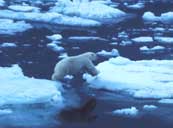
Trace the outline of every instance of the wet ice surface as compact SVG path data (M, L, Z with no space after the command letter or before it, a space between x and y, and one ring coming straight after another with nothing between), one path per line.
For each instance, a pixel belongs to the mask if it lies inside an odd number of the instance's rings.
M131 22L114 26L104 26L100 28L85 29L77 27L69 27L59 26L57 27L49 25L37 24L30 22L14 21L13 25L11 20L6 20L6 23L10 23L12 29L7 30L6 28L1 27L0 32L4 32L0 36L0 67L5 67L10 66L13 64L18 64L22 69L25 76L29 77L33 77L37 79L49 79L53 71L53 67L60 58L68 56L75 55L88 51L99 52L102 54L97 63L107 61L109 57L111 57L115 55L112 49L117 49L120 55L134 60L155 59L165 60L164 59L172 60L173 56L172 44L173 28L172 24L164 24L160 22L163 19L159 16L159 22L142 22L142 13L139 19L134 19L132 23ZM81 104L86 104L84 103L93 96L96 100L96 108L90 113L85 115L81 113L81 109L75 109L65 112L62 117L57 115L59 112L59 105L45 102L41 103L33 103L33 102L25 104L22 103L18 104L5 104L0 107L0 125L6 127L24 127L47 128L51 127L76 128L87 127L85 128L97 127L101 127L103 128L108 126L113 128L115 127L129 128L140 127L144 128L153 127L172 127L172 97L166 97L166 99L157 99L149 98L145 99L141 98L135 98L128 94L121 91L110 91L103 89L94 89L85 84L79 79L72 82L69 86L75 87L77 89L69 91L70 95L63 95L68 99L72 99L65 102L73 106ZM135 107L138 111L135 116L126 116L126 114L118 115L112 114L113 111L127 109L129 113L131 107ZM128 4L123 4L123 7L119 6L119 8L125 8L122 10L131 9L140 11L144 8L142 3L137 4L133 3ZM27 11L31 12L31 8L27 7L17 11ZM33 29L25 29L25 26L32 24ZM171 9L165 10L163 6L163 13L171 11ZM70 112L73 116L71 120L68 117ZM0 6L4 6L4 2L0 0ZM40 85L40 89L48 90ZM164 47L164 51L162 53L160 48ZM150 7L146 11L153 11ZM120 4L115 4L111 6L117 6ZM22 32L20 29L16 30L16 28L22 28ZM48 39L48 35L53 37ZM166 84L168 81L162 81ZM57 36L53 36L51 35L57 34ZM40 90L37 86L36 90ZM43 6L37 3L36 5ZM81 98L79 100L78 94ZM30 86L24 85L29 88ZM158 12L155 9L154 12ZM62 51L61 48L65 48ZM160 46L159 48L155 46Z

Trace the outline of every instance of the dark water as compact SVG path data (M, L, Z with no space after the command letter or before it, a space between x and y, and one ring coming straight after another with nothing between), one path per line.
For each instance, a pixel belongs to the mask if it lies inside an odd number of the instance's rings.
M172 10L172 5L167 3L157 6L158 2L148 5L140 12L138 17L135 20L113 26L108 26L95 29L83 29L65 28L63 27L52 31L52 26L43 26L35 24L35 28L23 33L18 33L14 36L0 35L0 43L7 42L11 42L17 44L17 47L11 48L0 48L0 66L10 66L13 64L19 64L26 76L38 78L50 79L55 64L61 59L57 57L63 53L59 52L55 52L47 48L46 44L52 42L46 38L47 35L51 35L57 32L63 35L64 38L61 45L70 56L80 54L89 51L97 52L104 49L105 50L110 51L114 48L119 49L120 55L134 60L149 59L173 59L173 50L161 54L147 55L140 54L139 47L141 46L129 46L113 45L110 43L115 42L112 38L117 38L116 42L127 41L132 38L140 36L153 36L158 33L151 30L151 28L159 27L168 28L173 28L173 25L165 25L160 23L154 24L144 24L140 17L144 11L148 11L152 10L159 15L160 13ZM80 97L79 102L82 105L92 97L96 99L96 106L91 113L84 115L78 109L70 112L73 114L73 118L69 120L68 112L64 114L66 116L58 115L58 108L55 106L47 106L42 104L14 106L4 106L4 108L10 108L14 110L14 112L11 116L7 115L0 117L0 125L3 128L7 127L16 128L55 128L93 128L98 127L103 128L107 127L114 128L149 128L153 127L162 128L172 128L173 124L172 121L173 119L172 112L173 114L172 105L166 105L158 104L157 100L149 99L134 99L128 95L117 92L109 92L105 90L95 90L87 87L81 79L77 79L76 81L72 81L70 85L76 88L71 95L75 97L74 102L78 101L75 96ZM127 108L132 106L136 106L140 112L138 116L134 118L130 117L123 117L112 115L111 112L116 109L123 108ZM83 41L82 42L67 39L71 36L98 36L106 39L109 41ZM150 104L158 106L158 109L151 111L147 111L142 108L146 104ZM167 36L173 36L173 32L169 31L165 31L160 34ZM118 37L123 31L129 37ZM108 59L101 57L96 64ZM166 48L171 48L172 46L167 45ZM130 11L125 8L122 10ZM74 48L79 46L79 49Z

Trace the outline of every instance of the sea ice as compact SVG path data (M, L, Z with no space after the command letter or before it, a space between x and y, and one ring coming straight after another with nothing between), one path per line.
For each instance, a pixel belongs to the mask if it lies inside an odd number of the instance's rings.
M46 103L50 103L55 96L57 97L56 100L59 104L61 104L63 100L60 90L61 86L61 84L48 80L44 79L40 79L30 78L23 75L22 70L18 65L14 65L11 67L0 67L1 76L0 79L1 83L0 90L0 105L11 104L19 104Z
M15 22L13 20L7 19L0 19L0 35L3 34L13 35L14 34L18 32L23 32L27 30L32 28L32 26L30 24L23 21L19 21ZM1 10L0 12L1 14Z
M113 91L119 91L127 93L137 98L169 98L173 97L173 81L172 79L173 75L173 71L172 69L173 65L173 61L171 60L151 60L133 61L126 58L120 57L116 57L118 58L112 58L107 61L101 63L96 66L96 67L100 72L101 73L96 76L92 77L91 75L87 74L84 75L83 78L86 79L89 84L89 86L94 88L101 89L105 89Z
M128 116L133 117L137 116L137 115L139 112L138 108L137 110L136 107L130 107L132 108L127 108L115 110L114 109L113 114L117 115Z

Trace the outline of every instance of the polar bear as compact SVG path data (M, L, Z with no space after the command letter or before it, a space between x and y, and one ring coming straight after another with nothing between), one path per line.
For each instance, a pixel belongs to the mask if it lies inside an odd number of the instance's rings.
M94 76L98 74L99 73L98 70L97 70L92 62L96 60L97 59L97 55L95 53L91 52L87 52L76 56L73 56L65 58L57 63L54 69L54 73L52 75L52 80L56 81L59 80L63 80L63 78L67 75L77 75L78 73L82 73L87 72Z

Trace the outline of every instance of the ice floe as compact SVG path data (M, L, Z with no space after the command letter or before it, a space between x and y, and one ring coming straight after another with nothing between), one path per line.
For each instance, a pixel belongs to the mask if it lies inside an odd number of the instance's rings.
M106 42L110 41L104 38L92 36L71 36L73 37L69 37L68 40L79 41L100 41Z
M93 1L89 2L72 2L69 0L59 0L56 4L56 6L52 8L51 8L50 12L56 12L70 16L75 16L83 18L90 19L98 21L102 21L101 22L108 19L112 19L118 18L120 19L126 17L127 15L126 13L118 9L114 8L111 7L104 4L102 4L98 2Z
M10 109L0 109L0 115L5 115L12 114L14 112Z
M39 8L27 5L11 5L7 7L9 8L8 9L15 11L24 12L38 12L41 10Z
M139 110L135 108L137 107L132 107L130 108L125 108L116 110L115 109L112 113L116 115L127 116L134 117L138 115L139 111Z
M162 99L158 101L159 103L166 104L173 104L173 99Z
M143 16L144 21L153 22L161 22L167 24L172 24L173 22L173 12L170 12L162 13L161 16L155 16L154 13L150 12L145 12Z
M21 104L40 103L50 103L53 98L54 100L54 97L57 97L56 100L58 103L62 105L62 98L60 90L61 84L59 84L49 80L41 79L30 78L23 75L22 70L18 65L14 65L11 67L0 67L1 76L0 79L1 83L0 90L0 105L11 104Z
M5 5L5 1L4 0L0 0L0 7L3 7Z
M113 91L119 91L123 93L127 93L132 96L138 98L168 98L173 97L173 81L172 79L173 75L173 71L172 69L173 65L173 61L171 60L148 60L136 61L132 61L126 58L120 57L116 57L118 58L112 58L107 61L101 63L97 65L97 69L101 72L97 76L93 77L87 74L84 75L83 78L86 79L89 84L89 86L94 88L101 89L105 89Z
M145 110L154 110L158 108L157 106L153 105L144 105L143 108Z
M56 45L58 44L53 43L49 43L48 45L47 43L47 47L56 52L61 52L65 50L63 47Z
M63 38L62 35L58 34L53 34L55 35L47 36L46 35L47 38L53 41L61 40Z
M91 27L96 27L101 25L101 23L93 20L85 19L78 17L73 17L67 16L60 14L52 12L53 13L47 13L31 12L17 12L9 10L1 10L0 13L0 18L6 18L18 20L23 20L37 22L47 23L52 24L61 25L74 26Z
M107 58L119 56L119 53L117 49L112 49L110 52L103 50L99 52L97 52L97 55L102 56Z
M144 6L145 8L144 3L139 3L141 2L134 4L131 5L127 5L127 8L136 10L140 10L144 8Z
M4 47L2 48L7 47L9 47L7 48L12 47L16 47L18 46L14 43L2 43L1 45L0 43L0 47Z
M163 44L173 44L173 37L156 37L158 36L154 37L154 40L158 42L156 43Z
M23 32L27 30L32 28L32 26L28 23L27 23L24 21L20 21L14 22L13 20L7 19L0 19L0 34L5 34L12 35L18 32ZM0 12L1 14L1 10Z
M168 50L164 47L162 46L155 46L151 48L146 47L148 46L142 46L144 47L140 47L140 49L141 53L146 54L155 54L160 53L164 53Z
M147 37L143 36L145 37L137 37L132 39L132 41L133 41L137 44L147 44L153 42L153 38L151 37L145 36Z

